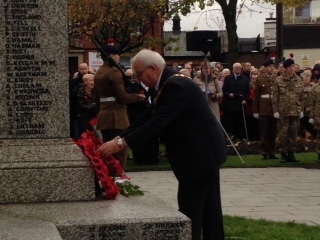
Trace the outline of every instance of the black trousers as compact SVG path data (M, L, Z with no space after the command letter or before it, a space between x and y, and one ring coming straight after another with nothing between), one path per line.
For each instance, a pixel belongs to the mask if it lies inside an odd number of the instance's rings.
M243 111L226 111L228 112L224 112L224 120L225 128L227 132L230 136L235 136L236 138L241 140L246 138L246 135L244 122L244 118L246 118L247 117L243 115Z
M150 165L154 165L158 164L159 146L159 139L157 138L155 138L140 146L132 148L132 153L134 160L137 165L143 165L141 164Z
M275 154L276 148L276 143L277 123L277 119L272 116L265 116L259 115L259 120L261 128L261 144L262 154L273 155Z
M219 168L208 175L201 178L196 181L189 183L183 183L179 182L178 195L178 199L179 211L181 212L191 219L192 223L192 240L201 240L201 230L203 234L203 240L224 240L224 233L222 212L220 190L220 179Z

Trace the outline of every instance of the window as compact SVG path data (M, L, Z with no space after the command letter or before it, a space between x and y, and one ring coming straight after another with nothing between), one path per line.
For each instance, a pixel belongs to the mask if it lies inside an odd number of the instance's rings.
M283 20L284 24L320 24L320 0L311 0L304 4L304 5L296 7L288 7L284 6L283 16Z

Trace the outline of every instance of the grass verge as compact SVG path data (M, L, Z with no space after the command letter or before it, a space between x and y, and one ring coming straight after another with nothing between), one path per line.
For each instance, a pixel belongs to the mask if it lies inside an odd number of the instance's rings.
M317 159L317 154L313 152L309 152L305 153L295 153L296 158L301 162L297 163L280 163L280 159L270 160L262 160L260 155L245 155L241 156L245 164L243 164L238 156L228 156L227 161L223 164L222 168L248 168L279 167L292 167L315 168L320 168L320 163ZM135 165L134 160L128 160L126 170L126 172L135 171L152 171L171 170L169 162L167 158L163 158L159 160L159 165L143 165L141 166ZM277 156L280 157L280 154Z
M320 239L320 226L311 226L304 224L299 224L292 222L279 222L263 220L255 220L246 218L244 217L232 216L224 215L225 239L228 240L292 240L316 240Z

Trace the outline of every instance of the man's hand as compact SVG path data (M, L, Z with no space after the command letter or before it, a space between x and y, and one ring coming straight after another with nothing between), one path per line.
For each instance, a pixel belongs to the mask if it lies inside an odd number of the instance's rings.
M146 97L144 94L139 94L139 102L144 101Z
M234 98L234 94L232 93L230 93L229 96L230 98Z
M99 152L100 152L103 157L106 157L114 153L116 153L120 151L125 149L127 146L127 145L124 140L125 139L121 139L122 143L123 144L119 144L118 140L119 142L120 137L117 137L113 139L112 140L102 144L97 150Z
M242 103L242 105L245 105L246 103L247 102L243 100Z
M274 117L277 119L281 118L280 117L279 112L275 112L277 113L274 113Z
M257 119L259 118L259 114L257 113L253 113L253 117Z
M304 117L304 113L302 112L300 112L300 118L303 118Z
M314 119L312 118L310 118L308 122L310 123L308 124L314 125Z

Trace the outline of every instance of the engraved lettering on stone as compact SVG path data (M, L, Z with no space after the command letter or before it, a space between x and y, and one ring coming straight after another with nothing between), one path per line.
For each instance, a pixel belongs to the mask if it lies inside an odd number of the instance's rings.
M50 111L52 104L50 88L43 83L38 82L37 77L48 77L47 67L56 67L56 61L49 59L40 59L36 57L36 50L44 47L38 40L38 36L42 31L41 24L43 19L42 15L33 10L39 8L41 1L37 0L14 0L10 1L4 0L3 5L4 20L3 33L5 34L4 43L3 56L5 60L6 81L4 90L6 102L4 103L7 108L7 116L8 130L7 135L11 137L27 135L33 135L40 136L46 134L46 122L40 122L36 116Z
M89 239L110 240L116 240L121 239L126 236L126 226L124 225L107 225L109 226L91 227L89 229Z

